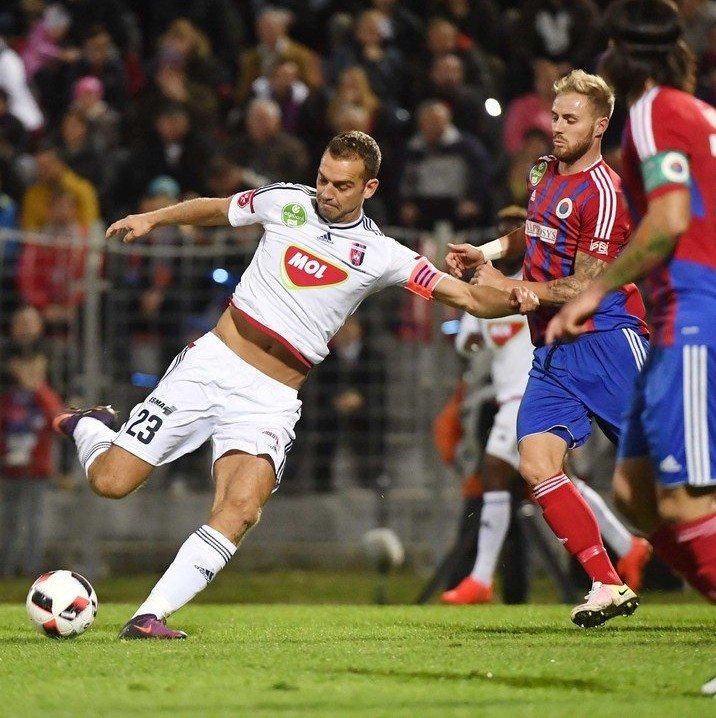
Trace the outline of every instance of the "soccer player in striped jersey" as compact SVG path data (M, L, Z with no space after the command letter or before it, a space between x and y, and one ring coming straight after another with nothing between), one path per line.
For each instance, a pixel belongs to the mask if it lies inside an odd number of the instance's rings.
M301 407L298 392L311 368L327 356L329 340L368 295L390 286L402 286L425 299L434 299L486 317L531 310L539 304L533 292L524 288L504 292L459 282L433 267L427 259L383 234L363 212L363 203L377 191L381 154L375 139L362 132L344 132L331 140L320 162L315 188L288 183L277 183L224 198L196 198L163 209L122 218L107 229L108 238L119 234L128 242L164 224L239 225L262 223L265 232L251 262L234 291L232 301L213 329L181 351L150 395L133 409L119 433L112 431L112 412L106 407L61 413L54 422L58 432L73 438L93 491L108 498L122 498L139 487L155 467L170 462L212 438L215 499L208 522L190 535L163 576L120 633L121 638L182 639L185 633L168 628L163 621L205 587L232 557L245 533L259 520L262 506L278 486Z
M621 416L647 352L645 309L636 286L625 283L604 297L585 334L578 342L548 346L545 342L544 329L559 307L580 293L594 277L599 276L623 250L630 236L630 220L618 177L601 157L601 140L613 111L614 95L603 79L576 69L556 83L552 118L554 155L541 158L530 171L528 181L531 193L526 225L480 248L469 245L453 245L445 261L456 276L474 267L476 284L503 288L530 287L540 299L541 307L528 317L534 350L533 365L516 420L520 455L519 471L532 489L548 524L570 553L577 558L594 583L586 601L572 610L572 622L584 627L596 626L615 616L632 614L638 605L637 594L622 581L606 553L595 516L565 472L564 464L567 451L583 444L591 434L591 421L596 420L609 439L617 441ZM524 253L523 281L505 277L486 260L512 256Z
M641 530L650 532L655 551L705 597L716 603L716 422L716 121L716 109L692 96L696 63L685 41L677 7L667 0L620 0L609 9L611 45L603 63L603 71L631 108L623 137L624 181L638 225L627 250L575 300L564 307L549 325L548 341L580 336L607 292L645 276L653 310L654 342L624 421L614 482L615 496Z

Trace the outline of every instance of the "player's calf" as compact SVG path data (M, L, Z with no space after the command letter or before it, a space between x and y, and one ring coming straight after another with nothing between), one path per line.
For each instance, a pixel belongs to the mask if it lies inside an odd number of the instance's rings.
M118 499L125 497L134 491L146 481L154 467L150 464L120 447L112 445L103 452L99 454L88 468L87 473L89 485L95 493L105 498Z

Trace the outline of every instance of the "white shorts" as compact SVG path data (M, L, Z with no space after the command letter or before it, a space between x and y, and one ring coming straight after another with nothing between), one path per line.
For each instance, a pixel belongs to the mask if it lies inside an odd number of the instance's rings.
M168 463L196 449L208 439L212 439L212 463L232 449L255 455L268 455L273 463L278 483L284 468L286 456L295 437L294 428L301 414L301 404L296 390L269 377L244 361L227 347L213 332L209 332L185 348L176 356L157 386L143 402L135 406L114 440L115 444L155 466Z
M500 406L495 416L493 426L490 432L484 453L503 460L517 470L519 466L519 456L516 427L518 411L521 399L517 398L504 403Z

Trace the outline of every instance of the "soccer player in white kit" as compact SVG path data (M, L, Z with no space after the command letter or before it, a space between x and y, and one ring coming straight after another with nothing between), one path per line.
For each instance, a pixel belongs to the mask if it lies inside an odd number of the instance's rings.
M107 407L65 412L55 419L56 430L74 439L92 490L105 497L120 498L140 487L155 466L174 460L212 438L215 497L208 522L190 536L144 602L119 633L121 638L184 638L186 634L166 627L165 619L201 591L230 560L243 536L259 520L262 506L277 487L301 408L298 392L310 368L326 357L328 341L365 297L385 287L400 285L415 293L484 317L533 310L539 303L532 291L506 292L468 285L437 270L427 259L386 236L362 212L363 203L377 191L381 156L377 143L364 132L346 132L331 139L321 160L315 188L281 182L225 198L196 198L167 208L123 218L108 227L107 238L123 234L126 243L163 224L233 225L263 224L265 232L252 260L236 288L231 303L213 330L181 350L147 400L135 407L118 433L112 430L113 411Z

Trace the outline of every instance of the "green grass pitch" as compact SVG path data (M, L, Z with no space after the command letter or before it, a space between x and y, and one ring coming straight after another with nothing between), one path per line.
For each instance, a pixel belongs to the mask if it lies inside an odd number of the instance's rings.
M570 624L566 605L459 607L392 605L191 604L171 618L170 624L188 631L189 639L175 642L117 641L116 632L137 604L102 602L103 591L109 598L123 597L128 586L119 581L111 590L99 584L100 610L94 626L77 640L51 640L37 633L27 620L23 603L16 600L27 587L21 582L9 586L0 609L0 714L4 716L250 716L536 716L550 718L561 716L716 716L716 699L699 696L699 686L716 673L716 626L714 608L702 603L659 604L645 601L633 617L616 619L600 629L585 631Z

